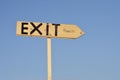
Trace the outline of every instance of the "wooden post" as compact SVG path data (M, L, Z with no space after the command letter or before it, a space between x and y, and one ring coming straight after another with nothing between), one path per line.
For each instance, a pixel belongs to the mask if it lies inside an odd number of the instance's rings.
M47 59L48 71L48 80L52 80L52 69L51 56L51 39L49 38L47 38Z

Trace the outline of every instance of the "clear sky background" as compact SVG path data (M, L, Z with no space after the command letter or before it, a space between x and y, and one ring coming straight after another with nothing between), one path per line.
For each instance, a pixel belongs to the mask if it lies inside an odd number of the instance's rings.
M46 38L16 36L16 22L19 21L45 22L51 23L70 24L75 24L79 26L85 33L85 35L77 39L52 39L52 58L53 76L53 80L120 80L120 0L0 0L0 80L47 80L47 47Z

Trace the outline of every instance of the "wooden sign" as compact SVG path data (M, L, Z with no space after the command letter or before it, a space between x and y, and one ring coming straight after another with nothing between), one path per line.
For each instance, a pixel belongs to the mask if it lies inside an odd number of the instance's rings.
M18 21L17 23L17 27L16 34L20 36L36 36L40 37L55 38L74 38L72 39L77 38L83 35L84 33L79 27L75 25L63 24L58 24L48 23L34 22L26 22Z

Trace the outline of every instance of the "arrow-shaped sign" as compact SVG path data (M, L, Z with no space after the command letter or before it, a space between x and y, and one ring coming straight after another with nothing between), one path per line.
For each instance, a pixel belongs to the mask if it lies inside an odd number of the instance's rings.
M34 22L26 22L18 21L17 24L17 29L16 34L22 36L36 36L40 37L38 36L42 37L57 38L77 38L83 35L84 33L79 27L75 25L61 24L46 23Z

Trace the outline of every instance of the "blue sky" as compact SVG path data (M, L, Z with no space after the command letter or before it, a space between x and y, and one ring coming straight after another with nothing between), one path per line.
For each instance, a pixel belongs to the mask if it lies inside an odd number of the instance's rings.
M45 22L51 23L70 24L75 24L79 26L85 33L85 35L75 40L71 39L52 39L52 60L53 76L53 80L120 80L120 30L120 1L118 0L63 0L0 0L0 36L1 34L0 41L0 80L47 80L47 47L46 38L16 36L16 21L22 21Z

